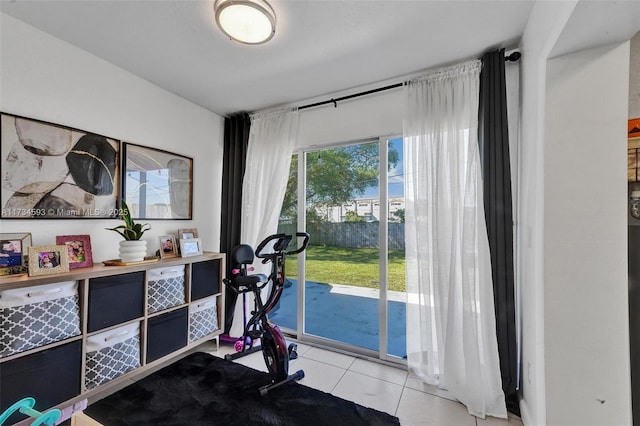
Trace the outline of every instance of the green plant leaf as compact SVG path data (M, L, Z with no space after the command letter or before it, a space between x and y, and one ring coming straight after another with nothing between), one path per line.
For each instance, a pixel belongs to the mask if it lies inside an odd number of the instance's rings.
M116 232L122 236L126 240L140 240L145 231L152 229L148 223L142 224L136 224L132 218L129 208L125 201L123 199L122 204L122 220L124 221L124 225L120 225L116 227L112 228L104 228L110 230Z

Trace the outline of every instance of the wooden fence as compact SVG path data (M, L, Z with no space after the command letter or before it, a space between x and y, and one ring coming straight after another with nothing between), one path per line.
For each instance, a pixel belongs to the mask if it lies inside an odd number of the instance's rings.
M378 248L379 227L379 223L375 222L343 222L341 223L314 223L307 226L307 232L311 235L310 245L324 245L337 247L360 248ZM389 245L389 249L404 250L405 246L404 229L404 223L388 223ZM296 233L296 226L293 224L281 224L279 227L279 232L290 233Z

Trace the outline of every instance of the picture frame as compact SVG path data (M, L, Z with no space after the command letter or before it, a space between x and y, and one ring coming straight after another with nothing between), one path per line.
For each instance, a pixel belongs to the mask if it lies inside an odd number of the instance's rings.
M192 219L193 177L193 159L185 156L166 151L125 142L122 149L123 161L122 188L123 198L132 212L132 218L141 220L158 219Z
M189 239L180 239L180 249L182 257L188 257L202 255L203 253L201 241L199 238L191 238Z
M177 252L176 241L175 236L171 235L164 235L159 237L160 247L159 251L160 253L160 258L168 258L177 257Z
M56 236L56 245L64 245L66 248L69 265L69 269L73 269L93 266L93 262L90 235L82 234L84 235L70 235Z
M47 245L43 246L29 246L29 276L33 276L54 274L58 273L69 272L69 264L67 254L67 249L66 245Z
M18 274L23 274L28 272L28 249L31 245L32 237L30 233L0 233L0 276Z
M1 219L31 219L118 218L120 140L69 127L11 114L0 113L0 170L3 186L0 196Z
M178 230L178 238L181 239L187 239L198 238L198 232L197 228L182 228Z

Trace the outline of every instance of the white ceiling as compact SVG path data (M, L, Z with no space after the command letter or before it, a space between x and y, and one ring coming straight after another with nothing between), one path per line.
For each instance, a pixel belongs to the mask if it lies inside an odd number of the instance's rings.
M423 70L479 56L484 52L498 47L513 48L517 46L535 1L500 1L318 0L270 0L278 19L275 37L265 45L247 46L228 40L216 27L213 12L213 0L129 1L0 0L1 11L70 43L210 110L222 115L240 111L254 111L405 76Z

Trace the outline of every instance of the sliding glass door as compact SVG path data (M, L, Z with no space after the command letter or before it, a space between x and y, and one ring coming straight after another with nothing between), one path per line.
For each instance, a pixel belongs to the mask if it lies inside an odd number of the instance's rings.
M400 136L384 140L388 148L387 169L381 171L384 178L380 180L385 182L386 193L384 197L386 201L386 230L382 234L386 244L385 290L385 301L387 346L386 350L387 358L406 358L406 307L407 297L405 281L405 239L404 235L405 217L404 179L403 158L403 140Z
M312 236L309 248L295 259L287 259L286 271L289 285L285 291L279 307L271 317L280 326L301 339L376 356L386 359L405 357L404 294L404 249L401 139L382 138L359 143L299 153L293 157L289 182L280 220L280 232L293 232L297 229L304 229Z

